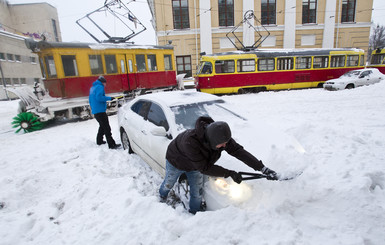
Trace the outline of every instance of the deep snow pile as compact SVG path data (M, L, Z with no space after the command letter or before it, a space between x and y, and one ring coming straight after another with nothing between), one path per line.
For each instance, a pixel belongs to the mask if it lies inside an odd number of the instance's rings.
M124 150L108 150L106 146L97 146L94 141L98 123L94 120L62 124L27 134L14 134L10 124L17 111L17 101L0 102L0 133L1 137L0 184L0 244L188 244L377 244L385 244L385 150L385 83L350 90L331 92L319 89L273 92L222 97L247 118L265 123L296 137L306 151L304 155L308 161L303 174L295 180L283 182L256 180L252 184L258 187L259 194L249 203L241 207L232 206L219 210L191 215L181 207L174 209L157 201L157 191L162 179L154 172L136 155L128 155ZM276 158L285 161L279 165L265 164L277 170L284 171L286 162L290 162L286 169L293 169L293 163L282 154ZM114 139L119 139L116 115L110 117ZM258 132L247 132L252 137L258 137Z

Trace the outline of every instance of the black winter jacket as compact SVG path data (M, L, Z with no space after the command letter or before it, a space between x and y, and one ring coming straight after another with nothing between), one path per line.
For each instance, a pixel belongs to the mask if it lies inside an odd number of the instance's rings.
M232 138L230 139L225 148L216 150L211 149L209 144L205 138L205 127L215 121L209 117L199 117L196 122L195 129L190 129L185 131L180 134L169 144L166 155L166 159L176 168L185 171L193 171L197 170L206 175L220 177L227 177L230 175L229 170L217 165L214 165L216 161L220 158L222 150L224 150L229 154L240 160L255 170L260 170L264 167L263 163L247 151Z

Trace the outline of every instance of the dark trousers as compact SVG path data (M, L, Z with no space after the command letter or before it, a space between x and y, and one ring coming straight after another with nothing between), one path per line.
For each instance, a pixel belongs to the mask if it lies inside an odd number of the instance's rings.
M102 144L103 140L103 136L105 135L108 145L110 148L115 146L116 144L113 138L112 139L111 129L108 118L107 114L104 112L102 113L100 113L94 114L94 116L98 122L99 123L99 127L97 135L96 142L98 145Z

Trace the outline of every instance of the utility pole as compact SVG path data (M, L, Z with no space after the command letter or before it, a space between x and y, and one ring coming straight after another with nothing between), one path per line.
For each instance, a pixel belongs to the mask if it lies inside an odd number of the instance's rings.
M7 90L6 89L6 85L4 76L1 64L2 63L0 60L0 71L3 85L4 89L7 99L8 100L10 100L8 94Z

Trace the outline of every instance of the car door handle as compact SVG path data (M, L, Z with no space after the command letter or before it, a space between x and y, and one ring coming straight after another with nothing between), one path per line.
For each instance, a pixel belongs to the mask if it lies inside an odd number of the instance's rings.
M141 131L144 135L148 135L147 134L145 130L141 130Z

